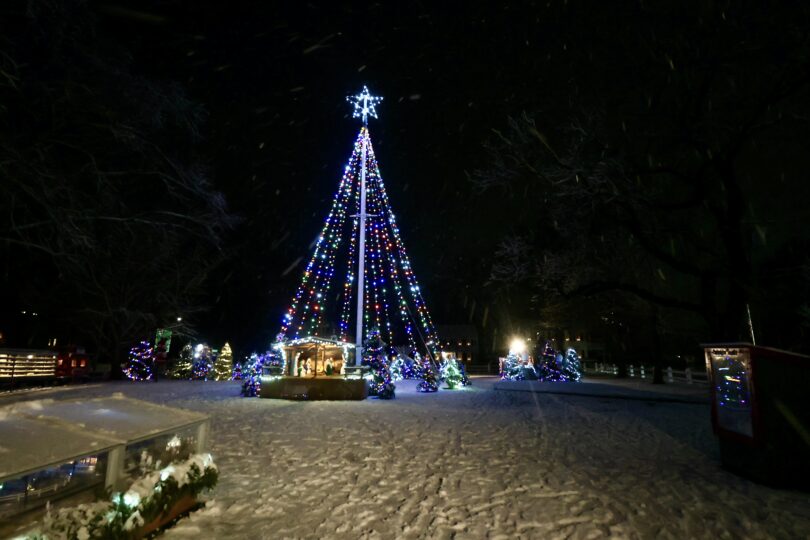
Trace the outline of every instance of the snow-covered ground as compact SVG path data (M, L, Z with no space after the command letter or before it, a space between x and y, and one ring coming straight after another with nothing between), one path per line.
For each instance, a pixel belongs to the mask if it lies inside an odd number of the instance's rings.
M720 468L717 446L710 427L708 405L513 391L494 390L495 378L477 378L469 389L417 395L412 382L399 382L395 401L294 402L238 397L238 383L171 382L102 384L64 392L67 397L104 395L119 391L134 397L208 413L212 418L211 451L220 470L220 481L207 506L166 533L166 538L605 538L810 538L810 496L800 492L771 489L734 476Z

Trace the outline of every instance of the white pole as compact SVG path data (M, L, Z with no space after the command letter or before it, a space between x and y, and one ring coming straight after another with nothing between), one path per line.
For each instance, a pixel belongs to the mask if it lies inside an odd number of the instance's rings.
M365 240L366 198L366 170L367 142L368 132L364 127L362 143L362 156L360 198L359 228L358 271L357 275L358 285L357 289L356 334L355 365L359 366L361 361L363 349L363 318L364 296L364 262Z

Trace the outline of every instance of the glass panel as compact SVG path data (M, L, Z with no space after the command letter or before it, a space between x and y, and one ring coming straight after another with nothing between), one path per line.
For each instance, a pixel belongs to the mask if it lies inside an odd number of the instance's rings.
M748 349L712 349L707 352L710 362L714 380L718 425L722 429L753 438L750 374L750 358Z
M29 508L42 505L47 502L66 495L91 488L102 482L106 471L106 454L99 456L91 456L57 466L45 469L11 480L0 483L0 517L13 515Z
M153 471L173 462L186 459L196 451L196 445L197 425L181 429L174 433L161 436L126 446L124 469L127 475L133 477L138 476L144 473Z

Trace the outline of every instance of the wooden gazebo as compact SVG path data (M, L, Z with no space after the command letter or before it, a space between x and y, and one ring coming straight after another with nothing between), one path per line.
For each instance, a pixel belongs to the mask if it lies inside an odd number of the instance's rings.
M268 398L349 400L364 399L368 394L367 382L363 377L363 370L355 364L355 344L341 341L313 336L277 342L272 347L283 356L283 368L280 375L263 374L260 396Z
M284 376L311 378L330 376L340 376L345 374L345 367L353 364L354 358L354 344L331 339L309 336L304 338L278 343L277 347L282 352L285 362Z

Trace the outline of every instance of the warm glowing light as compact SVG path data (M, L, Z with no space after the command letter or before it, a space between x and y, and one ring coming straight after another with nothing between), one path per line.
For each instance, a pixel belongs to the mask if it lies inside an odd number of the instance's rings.
M523 339L518 338L514 338L510 344L510 348L509 352L512 354L520 354L526 351L526 344Z

